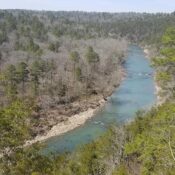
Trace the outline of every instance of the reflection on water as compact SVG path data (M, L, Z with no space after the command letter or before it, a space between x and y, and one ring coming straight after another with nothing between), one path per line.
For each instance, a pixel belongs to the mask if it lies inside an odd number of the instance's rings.
M110 98L108 98L108 101L103 109L97 113L95 117L88 121L87 121L85 125L80 127L61 136L56 137L49 139L46 143L46 147L44 150L45 153L53 152L57 152L70 151L81 145L89 142L103 134L109 124L116 122L126 122L133 119L137 111L141 109L145 109L151 107L154 103L156 98L154 93L153 70L149 65L148 59L146 59L142 49L134 45L131 45L128 50L128 57L124 66L127 72L127 76L121 84L116 90Z

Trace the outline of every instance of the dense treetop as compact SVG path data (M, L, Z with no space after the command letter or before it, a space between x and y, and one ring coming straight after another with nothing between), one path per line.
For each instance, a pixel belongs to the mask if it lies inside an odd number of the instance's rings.
M168 26L175 24L174 13L170 14L160 13L155 14L141 13L97 13L75 12L66 12L36 11L14 10L0 10L0 24L0 41L1 43L8 40L7 34L12 31L16 31L16 36L18 37L22 35L30 37L31 36L38 39L43 40L47 40L49 33L51 33L58 37L66 35L78 39L83 38L106 37L127 37L133 41L139 41L156 42L160 37Z

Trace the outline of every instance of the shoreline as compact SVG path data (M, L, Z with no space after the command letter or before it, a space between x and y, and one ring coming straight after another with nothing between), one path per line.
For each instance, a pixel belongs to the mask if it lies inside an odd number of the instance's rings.
M155 94L157 99L156 100L156 106L158 106L162 105L165 101L165 99L163 99L160 95L161 90L162 90L160 86L159 86L157 81L156 80L156 71L154 74L154 80L155 90ZM147 59L151 60L151 54L148 48L148 46L143 46L142 48L145 54L146 58L149 58Z
M61 122L53 126L46 134L42 135L38 135L34 138L30 140L27 140L25 144L23 145L26 147L38 142L43 142L50 138L54 137L59 136L77 128L85 124L87 121L88 120L94 117L95 113L96 113L105 105L106 101L104 98L102 98L98 101L99 105L99 106L95 108L88 108L86 111L82 112L79 113L70 117L69 117L67 121ZM157 98L156 102L156 106L157 106L161 105L164 101L163 100L159 94L161 90L161 88L158 84L155 79L155 75L154 74L155 92ZM123 67L124 66L121 66L120 73L121 77L120 75L119 86L124 79L126 75L126 73ZM142 47L144 52L146 56L150 61L150 58L149 49Z
M72 130L78 127L84 125L87 120L92 118L95 114L97 112L105 105L106 101L103 99L99 101L99 105L100 104L97 108L93 109L94 108L89 108L88 110L72 116L65 122L61 122L51 128L52 129L48 131L47 134L41 136L41 135L36 136L34 139L26 141L26 142L24 146L29 146L33 144L38 142L42 142L50 138L57 136L59 136Z
M106 104L107 100L105 100L102 96L97 102L99 105L95 108L89 108L85 111L81 112L70 117L69 117L67 121L61 122L55 125L48 131L43 135L38 135L34 138L25 142L24 147L31 146L32 144L40 142L40 143L45 141L50 138L62 135L83 125L90 119L93 118L96 113ZM115 86L111 93L107 96L111 96L115 89L119 88L118 87L125 78L126 77L126 73L124 67L121 65L119 73L119 82L117 86Z

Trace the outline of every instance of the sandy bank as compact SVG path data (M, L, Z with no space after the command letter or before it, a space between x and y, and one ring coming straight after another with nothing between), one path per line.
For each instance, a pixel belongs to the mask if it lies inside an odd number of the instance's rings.
M70 116L66 121L59 122L59 123L55 125L43 135L38 135L34 138L31 140L26 141L25 145L23 146L29 146L33 144L38 142L42 142L52 137L58 136L63 134L76 128L84 124L89 119L93 117L95 113L99 111L105 105L106 101L105 101L103 96L99 97L98 100L97 100L95 96L89 102L89 103L93 103L96 105L91 105L84 111L81 112L75 115ZM118 83L110 89L110 91L107 95L107 96L111 96L112 92L116 89L117 86L119 86L120 82L123 81L126 76L126 73L123 67L122 65L118 73ZM81 108L84 106L82 101L81 105L82 104ZM79 105L81 104L77 103L79 107Z
M92 118L97 111L104 106L105 102L103 99L99 101L99 103L100 105L96 108L95 109L89 108L87 111L83 112L80 113L70 117L66 122L62 122L57 124L58 125L53 126L52 128L46 135L40 136L39 135L37 136L32 140L26 142L25 146L27 146L31 145L35 143L44 141L52 137L57 136L58 136L74 129L81 125L83 125L88 119Z

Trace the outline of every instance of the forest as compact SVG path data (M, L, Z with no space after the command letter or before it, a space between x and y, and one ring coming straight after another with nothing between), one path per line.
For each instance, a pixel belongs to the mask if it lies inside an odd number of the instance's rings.
M175 71L174 67L175 61L175 13L168 14L164 13L151 14L143 13L103 13L35 11L19 10L0 10L0 131L0 175L109 175L157 175L174 175L175 169L175 143L174 124ZM43 145L38 143L25 147L26 141L34 138L38 135L43 135L58 123L67 121L73 115L99 106L99 100L108 98L122 80L123 68L129 43L136 43L142 46L149 46L156 49L156 57L151 59L152 65L156 71L155 81L161 88L160 96L164 102L159 106L154 107L149 111L138 111L134 121L123 126L112 125L102 137L70 153L65 153L57 155L43 155L40 151Z

